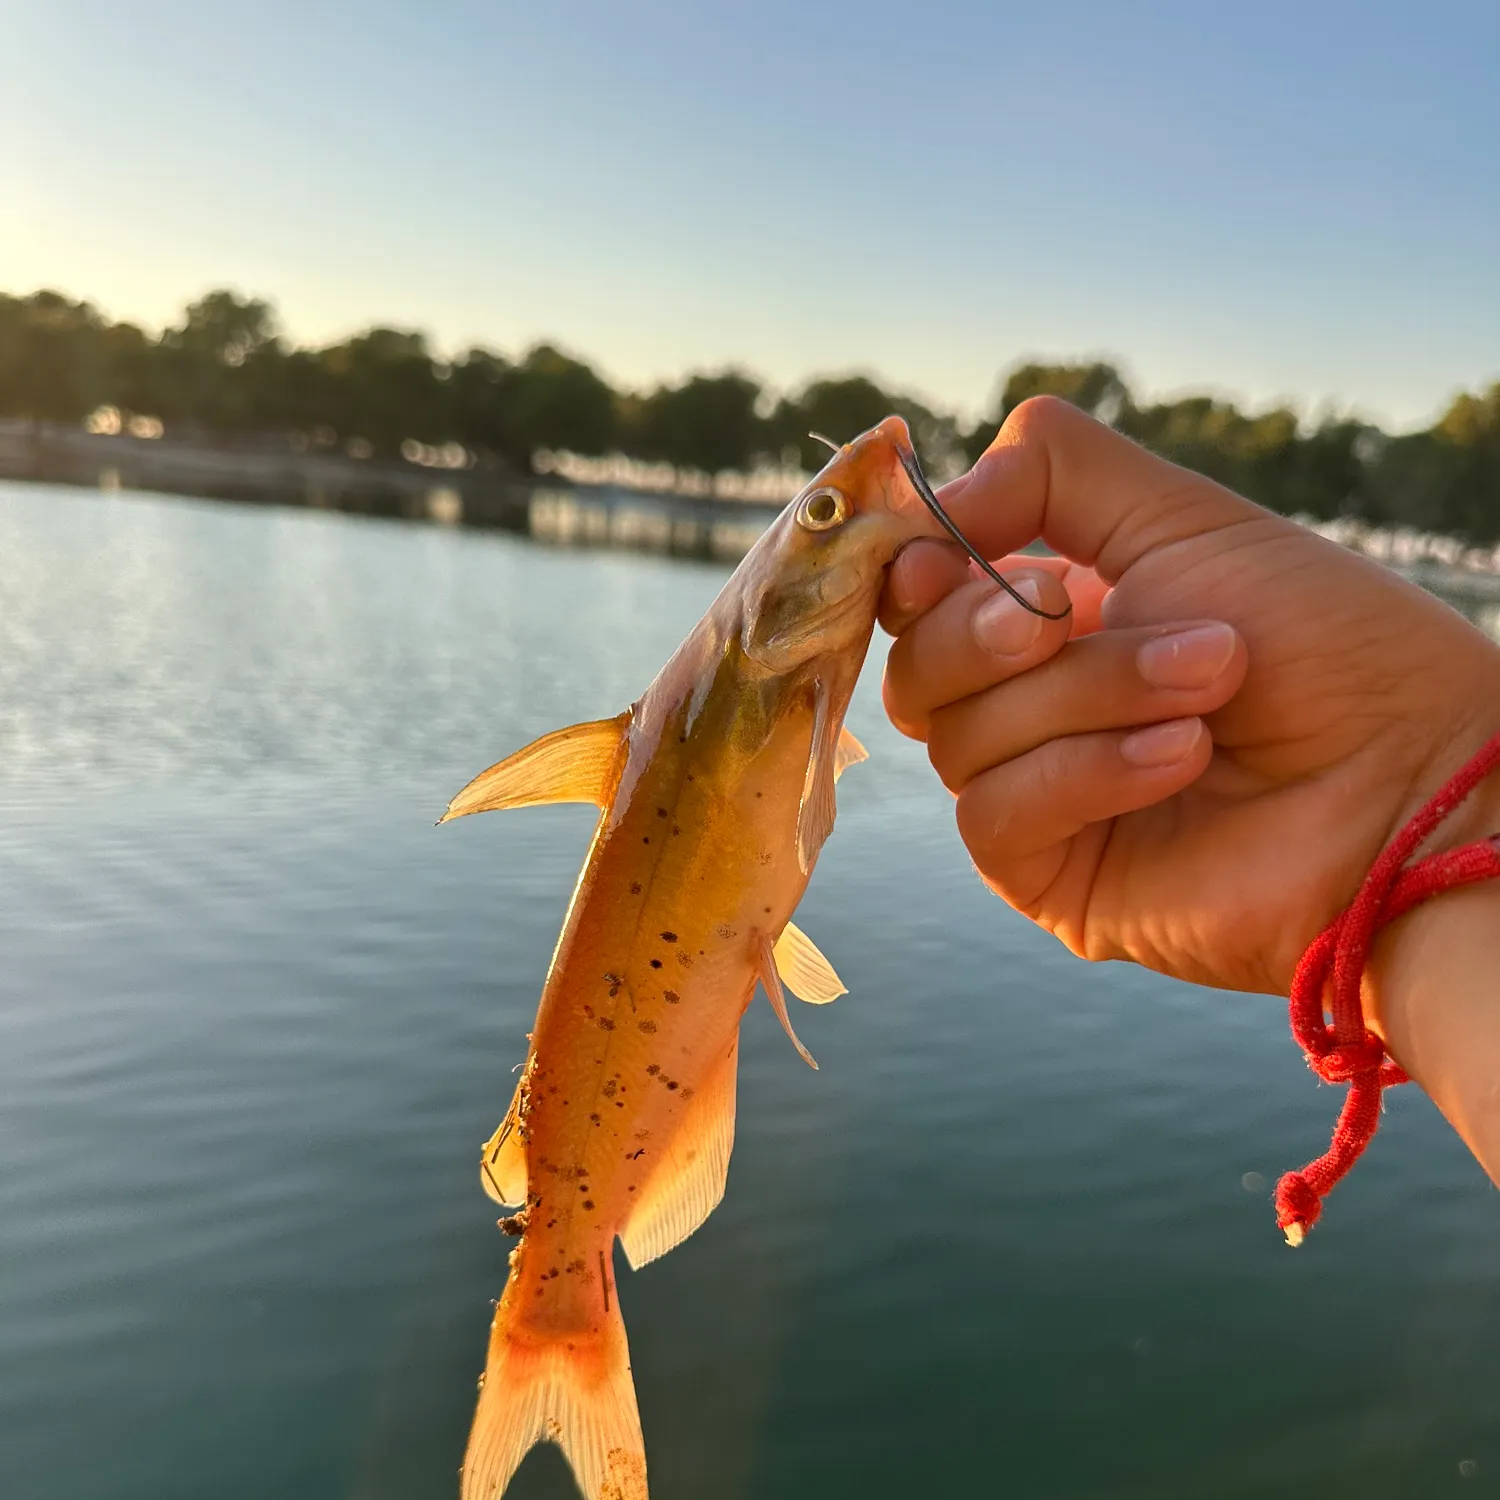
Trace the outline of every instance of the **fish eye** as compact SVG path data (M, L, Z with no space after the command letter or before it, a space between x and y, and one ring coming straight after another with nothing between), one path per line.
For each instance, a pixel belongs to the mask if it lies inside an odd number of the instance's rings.
M836 488L824 487L815 491L804 500L798 510L797 520L804 528L815 532L829 530L841 524L849 515L849 504L846 496Z

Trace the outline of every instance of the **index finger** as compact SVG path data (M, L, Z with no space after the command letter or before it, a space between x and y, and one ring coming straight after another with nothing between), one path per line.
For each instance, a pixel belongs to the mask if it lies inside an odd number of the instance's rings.
M1065 558L1088 565L1110 584L1147 553L1195 536L1250 521L1267 519L1271 513L1209 480L1159 458L1065 402L1045 395L1024 402L1013 411L970 474L945 489L943 499L954 521L986 557L1013 551L1039 538Z
M955 544L924 538L905 547L895 560L880 600L879 624L891 635L900 636L912 623L965 583L982 579L984 574ZM1051 573L1062 581L1072 607L1070 635L1076 636L1100 629L1102 604L1110 588L1092 569L1061 557L1015 553L993 561L993 566L1004 575L1026 568Z

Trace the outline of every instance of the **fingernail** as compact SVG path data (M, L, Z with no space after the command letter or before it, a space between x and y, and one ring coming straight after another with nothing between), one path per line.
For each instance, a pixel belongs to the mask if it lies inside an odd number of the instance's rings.
M1140 647L1137 655L1138 671L1148 684L1163 689L1198 689L1207 687L1217 679L1229 664L1235 650L1235 632L1225 623L1212 623L1152 639Z
M975 639L983 649L997 656L1007 657L1021 655L1034 644L1040 634L1043 621L1027 610L1008 593L1001 591L985 599L976 609L972 627ZM1034 579L1022 578L1013 582L1013 588L1031 604L1040 604L1039 587Z
M1121 742L1120 753L1127 762L1141 768L1160 768L1182 760L1196 745L1201 728L1200 719L1188 718L1159 724L1132 733Z

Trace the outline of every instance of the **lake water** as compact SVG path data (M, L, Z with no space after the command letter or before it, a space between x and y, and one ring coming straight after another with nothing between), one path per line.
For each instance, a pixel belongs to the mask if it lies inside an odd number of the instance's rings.
M508 537L281 510L0 485L0 1494L8 1500L433 1500L451 1497L508 1246L477 1183L477 1149L502 1114L593 814L568 806L432 827L449 796L476 771L542 731L628 705L717 590L722 569L645 557L549 550ZM693 1240L621 1285L657 1500L1004 1495L1043 1500L1500 1494L1500 1197L1416 1089L1394 1092L1381 1135L1304 1251L1287 1251L1273 1224L1268 1184L1324 1147L1338 1101L1300 1062L1279 999L1220 996L1117 966L1084 966L989 896L973 877L923 753L884 725L872 661L849 721L872 755L841 784L841 818L800 915L852 993L797 1020L823 1071L805 1069L760 1002L747 1019L736 1152L725 1203ZM514 1484L516 1500L572 1495L561 1459L543 1449Z

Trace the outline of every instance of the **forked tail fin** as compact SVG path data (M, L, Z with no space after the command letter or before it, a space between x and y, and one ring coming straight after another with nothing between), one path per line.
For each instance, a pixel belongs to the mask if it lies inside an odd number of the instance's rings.
M563 1449L585 1500L648 1500L644 1447L630 1367L626 1334L618 1303L612 1296L598 1328L558 1334L513 1325L513 1298L506 1297L497 1310L491 1332L487 1364L462 1471L461 1500L499 1500L524 1456L538 1441L553 1441Z

